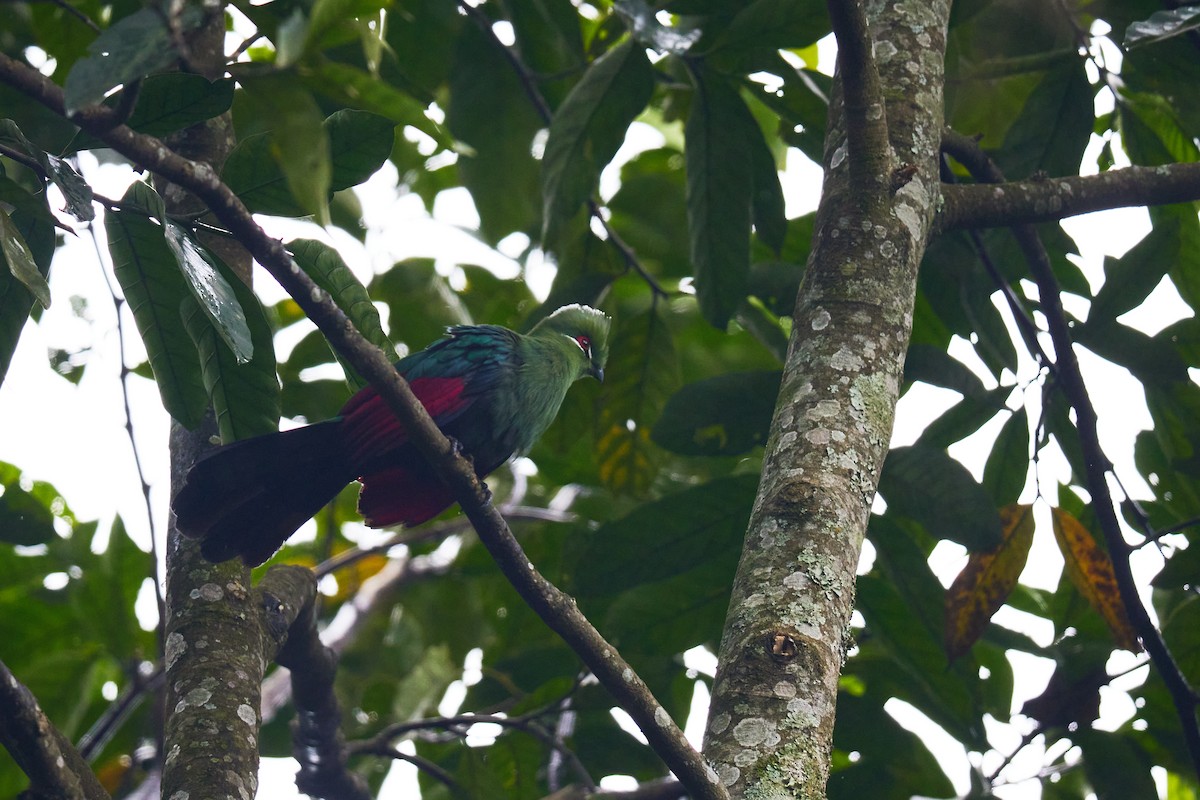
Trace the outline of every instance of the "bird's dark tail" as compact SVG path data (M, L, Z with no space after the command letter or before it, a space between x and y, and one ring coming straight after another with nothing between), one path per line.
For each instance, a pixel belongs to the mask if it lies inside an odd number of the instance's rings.
M201 539L202 555L214 563L240 556L248 565L257 566L272 556L295 530L330 501L356 476L345 451L341 418L305 427L240 441L220 448L196 461L173 503L178 530L186 536Z

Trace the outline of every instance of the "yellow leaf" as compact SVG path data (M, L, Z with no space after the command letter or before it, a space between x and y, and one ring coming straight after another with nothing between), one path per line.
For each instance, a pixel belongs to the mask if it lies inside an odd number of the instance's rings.
M984 630L989 620L1004 603L1014 587L1026 563L1034 532L1034 521L1031 505L1011 504L999 510L1002 527L1002 543L991 552L971 552L968 562L947 591L945 599L945 647L951 662L968 651Z
M1136 653L1141 649L1121 598L1109 554L1101 548L1087 528L1068 512L1055 507L1052 511L1054 532L1065 561L1066 574L1081 594L1106 622L1120 647Z

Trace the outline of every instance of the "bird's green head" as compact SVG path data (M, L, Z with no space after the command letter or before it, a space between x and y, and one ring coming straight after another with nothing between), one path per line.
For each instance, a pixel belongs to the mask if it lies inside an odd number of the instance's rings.
M530 336L549 337L563 336L572 343L572 353L578 353L580 370L578 375L591 375L602 381L608 354L608 338L611 322L610 318L602 312L584 305L572 304L560 308L540 321L530 332Z

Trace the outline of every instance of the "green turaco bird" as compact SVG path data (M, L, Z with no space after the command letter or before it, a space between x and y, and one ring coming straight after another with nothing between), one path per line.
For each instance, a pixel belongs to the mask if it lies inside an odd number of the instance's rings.
M363 483L358 506L368 526L417 525L430 519L454 503L450 493L411 444L405 430L373 388L367 387L353 396L333 419L297 429L239 441L215 450L195 463L173 503L178 528L183 534L201 539L203 555L213 562L239 557L252 566L266 561L295 530L356 479ZM527 451L554 419L569 387L585 375L603 379L610 319L600 311L576 304L556 310L523 335L496 325L457 326L427 348L403 358L395 365L441 430L459 443L482 479L515 454Z

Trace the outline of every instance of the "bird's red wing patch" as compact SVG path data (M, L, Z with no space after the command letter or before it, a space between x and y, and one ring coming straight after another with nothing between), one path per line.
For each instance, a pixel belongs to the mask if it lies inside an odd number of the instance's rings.
M400 422L373 388L367 387L350 399L340 412L347 423L348 443L355 462L399 448L407 442L407 434ZM446 416L462 408L464 403L462 394L465 382L462 377L429 377L410 380L410 387L436 423L443 424Z
M415 526L435 517L453 503L450 491L438 478L427 471L413 470L402 467L393 467L364 476L360 480L363 486L358 503L359 511L368 526L377 528L400 524Z

